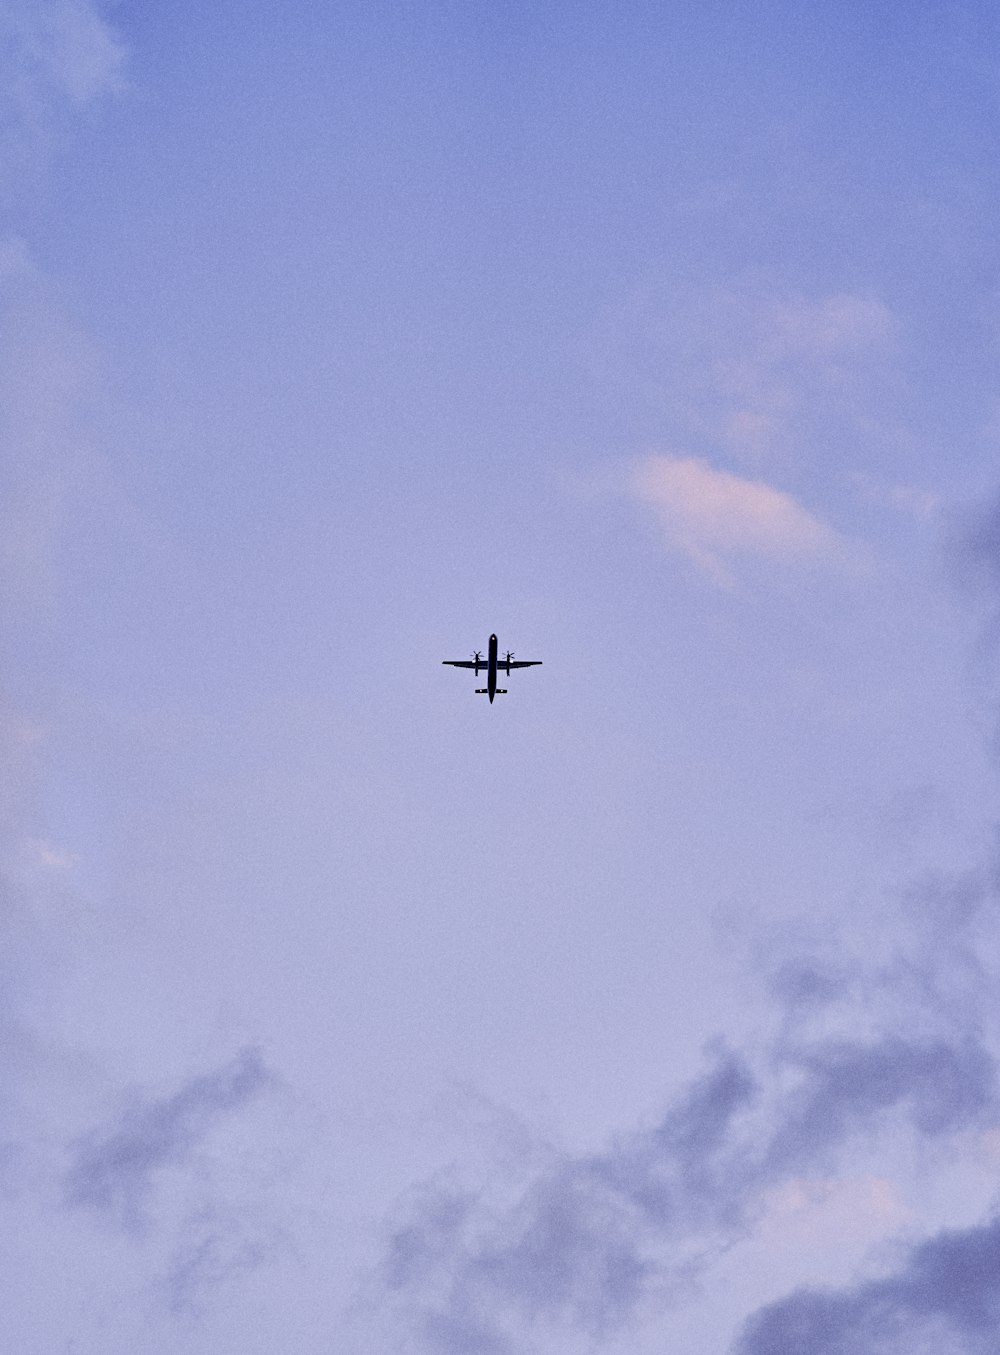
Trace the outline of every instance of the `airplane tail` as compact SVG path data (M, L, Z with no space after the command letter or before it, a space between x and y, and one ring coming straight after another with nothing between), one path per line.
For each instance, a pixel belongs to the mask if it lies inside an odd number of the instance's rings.
M481 689L475 689L476 694L488 694L488 688L483 688ZM497 688L495 694L507 694L507 689L503 689Z

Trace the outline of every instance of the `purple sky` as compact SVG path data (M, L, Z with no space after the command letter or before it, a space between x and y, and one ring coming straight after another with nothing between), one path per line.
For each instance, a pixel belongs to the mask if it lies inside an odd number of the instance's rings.
M1000 1034L996 1012L1000 407L997 243L1000 16L985 0L892 6L627 2L218 4L0 0L0 792L3 1282L4 1338L19 1355L666 1355L993 1355L1000 1322ZM485 649L491 630L520 657L543 659L491 707L443 660Z

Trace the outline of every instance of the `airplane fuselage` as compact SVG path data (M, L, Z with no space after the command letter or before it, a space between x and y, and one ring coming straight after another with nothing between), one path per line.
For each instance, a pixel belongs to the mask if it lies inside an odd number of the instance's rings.
M498 645L497 635L492 633L489 639L488 654L487 692L490 703L494 701L497 689Z

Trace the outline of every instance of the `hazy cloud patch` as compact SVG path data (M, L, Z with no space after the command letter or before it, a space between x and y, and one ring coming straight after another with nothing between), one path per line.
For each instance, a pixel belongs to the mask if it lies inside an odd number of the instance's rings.
M780 443L792 424L805 413L806 403L823 402L832 395L855 398L858 379L865 367L885 356L894 334L893 316L877 297L837 294L814 298L790 295L774 298L751 292L719 293L707 307L715 328L730 320L729 335L741 335L742 343L736 349L731 336L711 367L717 391L726 408L721 418L721 430L734 451L757 456Z
M0 239L0 526L0 605L30 613L34 621L47 620L57 592L57 550L72 502L93 479L95 414L100 386L97 358L89 340L72 324L52 295L51 286L34 264L26 247L16 236Z
M243 1210L215 1202L205 1204L184 1219L166 1270L158 1285L167 1308L172 1314L200 1316L219 1287L273 1262L286 1245L286 1235L273 1219L261 1217L261 1209Z
M992 605L1000 607L1000 493L954 515L948 540L949 554L959 581L987 598Z
M849 478L856 491L865 501L878 507L887 508L923 523L930 523L939 517L944 505L941 495L916 485L886 481L862 471L853 471Z
M7 102L25 117L37 116L44 101L58 95L79 106L120 87L125 56L123 42L96 5L87 0L0 0L0 71L3 75Z
M116 1218L130 1229L140 1225L156 1178L165 1168L184 1163L220 1121L236 1113L274 1082L257 1049L247 1048L229 1063L212 1072L192 1078L172 1095L161 1097L139 1096L109 1125L83 1136L71 1147L72 1162L64 1178L66 1203Z
M754 467L799 464L805 449L839 467L848 448L854 461L870 446L875 465L887 446L906 439L902 414L904 398L895 365L897 321L878 295L842 292L812 295L792 290L774 278L756 276L714 288L688 291L649 285L636 292L597 338L600 355L594 358L602 380L628 392L629 401L645 411L650 436Z

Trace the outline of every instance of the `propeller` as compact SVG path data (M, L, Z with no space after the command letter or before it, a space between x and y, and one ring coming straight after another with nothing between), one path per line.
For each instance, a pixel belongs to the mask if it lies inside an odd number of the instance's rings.
M506 654L506 658L505 662L506 668L506 673L509 678L510 674L510 663L514 658L514 654L508 650Z
M472 656L476 666L475 671L478 676L478 669L481 662L481 651L475 651Z

